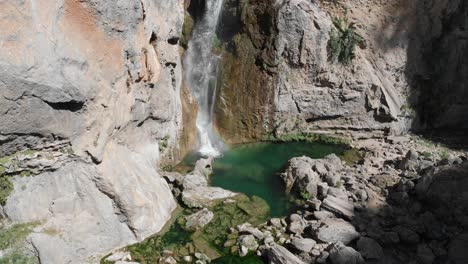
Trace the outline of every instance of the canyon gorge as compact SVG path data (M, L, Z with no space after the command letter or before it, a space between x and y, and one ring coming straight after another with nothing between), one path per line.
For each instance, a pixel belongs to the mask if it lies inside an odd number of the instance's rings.
M432 263L455 264L468 263L468 94L468 1L459 0L124 0L112 1L90 0L9 0L0 3L0 263L133 263L270 263L279 264L324 263Z

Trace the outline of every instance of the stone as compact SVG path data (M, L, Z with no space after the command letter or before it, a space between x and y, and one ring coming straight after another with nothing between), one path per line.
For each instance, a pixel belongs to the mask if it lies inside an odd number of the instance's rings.
M333 244L331 249L329 258L330 258L332 263L335 264L364 264L365 262L360 253L353 249L353 248L345 246L343 243L339 242Z
M237 194L227 190L217 187L200 187L195 189L185 190L182 193L182 201L188 206L192 208L198 208L209 207L213 205L217 202L224 199L233 197L237 195Z
M314 211L319 211L320 209L321 204L322 202L318 199L314 197L315 198L309 199L307 201L307 205L309 205L310 209Z
M314 212L314 217L318 220L322 220L328 218L335 218L335 216L332 212L326 211L325 211L321 210L323 211L318 211Z
M116 262L120 260L130 260L131 258L130 253L128 252L121 251L117 252L111 254L113 255L108 256L105 260L109 262Z
M252 225L248 223L244 223L244 224L237 226L237 229L241 234L244 233L250 234L255 236L257 239L262 240L264 237L264 233L257 228L253 227Z
M182 185L184 190L189 190L196 189L200 187L206 187L208 186L208 182L206 178L206 177L195 171L189 174L188 174L182 178Z
M420 239L418 234L412 230L408 228L402 226L398 226L394 228L393 227L393 231L397 232L399 236L401 241L407 243L411 244L415 244L419 242Z
M305 264L305 262L304 262L285 248L279 245L275 244L270 247L267 251L266 255L268 260L268 263L273 264Z
M203 209L191 215L186 217L185 229L193 231L201 229L209 223L210 223L214 216L214 213L210 211L206 208Z
M329 253L325 251L322 251L318 258L316 259L316 263L327 263L327 259L329 258Z
M417 257L418 261L422 264L431 264L434 262L435 258L435 256L432 251L430 247L426 244L419 244L417 247Z
M291 214L293 215L290 215L289 220L288 231L294 234L301 234L305 228L306 227L306 223L304 219L299 215L295 214Z
M458 264L468 263L468 250L467 252L468 244L468 233L463 233L453 238L450 242L448 254L449 258L453 263Z
M322 220L322 225L315 232L315 236L319 241L324 242L330 243L337 242L341 242L346 245L360 236L352 224L341 219L327 218L329 219Z
M377 260L381 258L383 255L383 250L381 246L374 240L372 238L364 237L360 237L356 245L358 250L363 257L367 259L373 259Z
M329 195L326 199L323 200L322 207L323 208L330 211L334 213L342 216L348 219L350 219L354 218L354 206L352 202Z
M316 244L315 240L307 238L293 238L290 244L297 250L301 252L311 252L311 251L314 247Z
M283 227L282 222L280 218L273 218L269 220L270 225L271 225L277 228L281 228Z
M243 235L239 237L238 242L238 243L240 247L240 255L243 256L247 255L248 252L252 252L256 251L259 245L256 239L253 235Z

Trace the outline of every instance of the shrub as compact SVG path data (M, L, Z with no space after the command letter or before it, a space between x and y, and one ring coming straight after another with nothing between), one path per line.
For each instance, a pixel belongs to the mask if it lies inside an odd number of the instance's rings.
M13 189L13 185L9 180L7 176L3 176L1 177L0 178L0 205L5 205L9 196Z
M355 23L349 23L346 15L343 19L336 17L332 17L333 27L330 33L330 39L328 44L329 56L332 61L337 61L345 65L350 64L355 57L356 44L361 46L365 44L364 38L359 34L355 30Z

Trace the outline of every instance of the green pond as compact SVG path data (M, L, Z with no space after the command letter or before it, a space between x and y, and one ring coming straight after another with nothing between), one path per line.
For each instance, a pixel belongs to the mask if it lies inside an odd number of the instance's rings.
M225 247L225 241L236 241L236 237L228 233L229 228L246 222L256 225L265 222L269 217L286 216L293 208L292 199L285 192L283 183L279 175L285 168L289 159L300 156L307 156L313 158L321 158L332 153L345 156L347 147L343 145L329 144L314 142L296 142L278 143L266 142L234 146L214 161L210 185L242 193L240 196L236 196L235 203L221 203L209 208L215 215L212 221L201 230L193 232L183 230L185 216L195 212L199 209L181 208L161 235L157 235L137 244L127 247L134 259L143 264L156 263L161 256L162 251L166 249L173 251L178 258L198 252L202 252L211 258L215 264L240 263L264 263L259 257L252 255L242 258L231 252L238 252L231 246ZM196 154L189 154L176 169L181 172L187 172L193 169L195 162L201 157Z
M278 174L283 171L289 159L300 156L307 156L313 158L321 158L332 153L341 154L345 150L345 146L312 142L300 142L278 143L264 142L266 143L255 143L235 146L223 154L223 156L215 160L213 166L213 174L211 180L211 185L246 194L250 196L254 195L262 198L267 202L270 207L272 217L284 216L290 212L291 208L290 199L285 192L284 184Z

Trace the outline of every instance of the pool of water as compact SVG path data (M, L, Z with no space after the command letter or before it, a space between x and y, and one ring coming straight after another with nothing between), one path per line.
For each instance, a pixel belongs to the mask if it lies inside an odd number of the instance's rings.
M313 158L321 158L329 154L334 153L338 155L342 154L347 148L343 145L319 143L320 142L288 142L284 143L264 142L259 143L245 144L234 146L214 161L213 168L213 174L211 178L211 185L229 190L263 198L270 207L272 217L283 216L288 214L293 206L284 190L284 184L279 175L285 168L289 159L300 156L307 156ZM195 163L199 156L195 154L191 154L186 157L181 168L188 170Z

